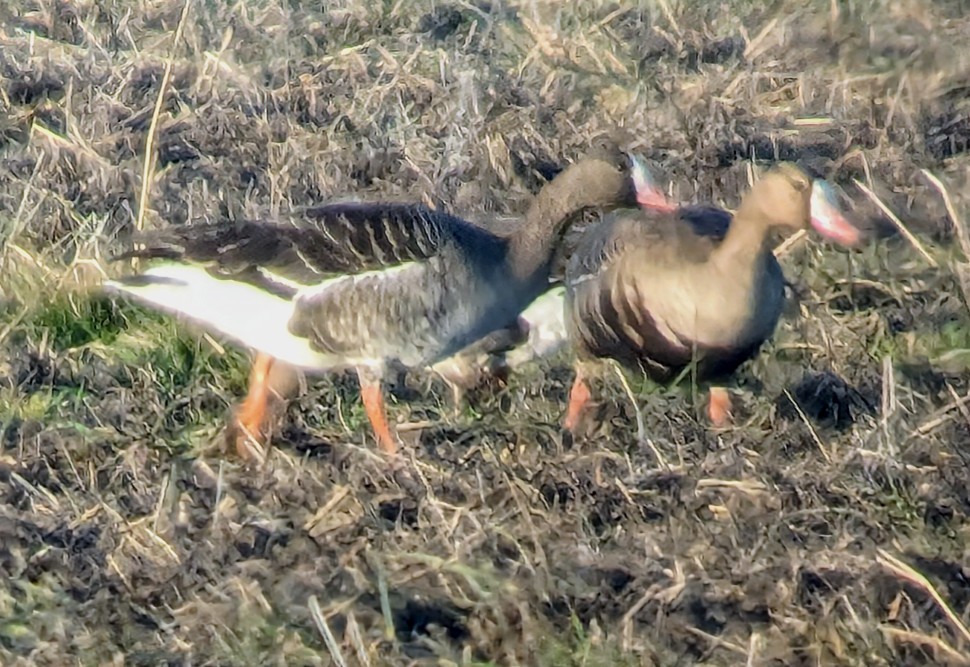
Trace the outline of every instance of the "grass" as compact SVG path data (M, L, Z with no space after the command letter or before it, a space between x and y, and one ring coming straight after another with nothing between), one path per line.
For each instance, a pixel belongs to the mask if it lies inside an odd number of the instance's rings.
M566 665L580 667L603 667L614 665L625 667L637 664L618 644L604 643L603 638L592 636L579 618L574 615L570 619L573 633L560 640L552 639L544 642L538 663L542 665Z
M774 2L448 2L212 3L33 0L0 8L0 383L0 660L5 664L316 664L407 665L965 664L967 465L970 315L960 279L970 152L965 2ZM575 160L606 134L655 163L677 199L736 206L754 171L778 159L794 159L841 185L870 236L868 247L847 254L811 240L794 244L780 259L798 294L772 342L740 375L738 426L715 433L704 424L689 390L667 390L630 376L653 444L671 465L665 470L637 443L632 410L615 377L605 374L588 436L569 446L557 431L571 377L569 351L513 375L506 389L473 392L456 417L446 388L414 376L389 399L392 418L408 424L425 495L415 500L379 462L351 375L319 379L292 401L267 463L253 470L213 451L230 409L245 392L249 355L152 312L98 295L100 280L131 268L105 261L135 228L243 217L286 217L307 203L343 198L420 200L473 217L521 214L551 166ZM953 213L923 169L940 178ZM334 636L325 640L311 598Z
M32 421L90 436L91 426L103 427L97 407L107 386L113 384L126 391L148 382L159 406L170 406L160 412L151 428L160 430L166 437L165 450L185 453L207 446L213 427L225 418L231 397L245 391L248 374L248 354L234 348L217 348L190 330L158 314L139 307L113 301L102 295L76 295L57 293L22 310L11 338L24 352L13 357L14 375L0 391L0 421L6 423ZM204 394L184 415L178 406L187 394Z

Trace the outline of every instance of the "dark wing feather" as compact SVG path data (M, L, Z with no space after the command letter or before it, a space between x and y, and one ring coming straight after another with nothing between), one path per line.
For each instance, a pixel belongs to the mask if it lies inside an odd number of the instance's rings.
M244 221L174 227L144 233L134 238L133 242L145 245L116 256L115 260L134 257L175 259L210 265L210 270L238 276L260 268L297 283L310 284L331 277L389 268L408 262L425 260L439 253L449 241L456 241L471 251L488 250L487 246L505 246L491 234L456 217L413 204L357 203L339 203L305 209L302 219L291 225L262 221Z
M679 218L688 224L696 235L706 237L716 241L722 241L726 235L731 223L733 216L730 212L713 206L703 205L682 206L678 210Z
M448 233L470 225L450 215L418 205L408 204L340 203L314 207L304 211L308 232L314 234L315 242L300 248L308 263L318 273L353 273L390 267L408 262L424 260L436 255Z

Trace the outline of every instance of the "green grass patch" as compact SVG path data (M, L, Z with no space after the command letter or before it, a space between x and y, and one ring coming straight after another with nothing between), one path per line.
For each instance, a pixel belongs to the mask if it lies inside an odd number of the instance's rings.
M120 301L116 301L104 295L81 297L74 295L56 295L51 299L29 309L18 327L29 339L38 340L43 337L52 350L59 352L76 348L95 341L111 344L124 331L132 325L147 324L153 321L160 321L161 316Z

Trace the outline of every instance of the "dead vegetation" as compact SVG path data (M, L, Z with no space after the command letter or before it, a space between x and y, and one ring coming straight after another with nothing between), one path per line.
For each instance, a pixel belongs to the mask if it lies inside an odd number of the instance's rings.
M925 1L728 3L495 2L301 2L205 3L30 0L0 7L0 483L0 654L3 664L132 664L913 665L970 663L967 574L970 323L966 286L970 119L966 3ZM374 452L349 375L316 382L293 405L266 466L248 471L212 450L227 409L244 389L247 356L146 312L91 294L105 270L101 257L135 228L247 216L282 216L307 203L351 197L420 200L472 216L517 215L542 182L607 135L658 164L676 198L735 205L758 163L791 158L842 185L873 236L869 248L849 254L801 239L785 249L783 263L796 292L775 341L743 374L738 427L713 433L699 420L689 391L638 388L651 442L669 466L637 447L632 409L613 379L584 440L566 447L558 428L570 375L566 357L515 374L504 391L473 393L470 408L453 418L446 389L413 377L393 390L392 413L406 423L425 494L419 501L397 487Z

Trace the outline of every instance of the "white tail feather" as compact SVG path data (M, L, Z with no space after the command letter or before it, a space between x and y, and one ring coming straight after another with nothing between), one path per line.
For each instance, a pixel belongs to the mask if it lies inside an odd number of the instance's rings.
M103 284L106 290L127 295L142 303L183 318L244 345L272 356L282 361L305 370L322 370L335 365L336 360L314 351L306 340L290 333L288 325L293 313L293 303L246 283L216 278L200 267L178 264L163 264L151 268L141 274L137 283L107 281Z
M529 325L528 341L512 350L506 356L507 362L514 368L534 360L554 354L566 343L567 337L564 315L565 287L558 286L548 291L536 299L520 315Z

